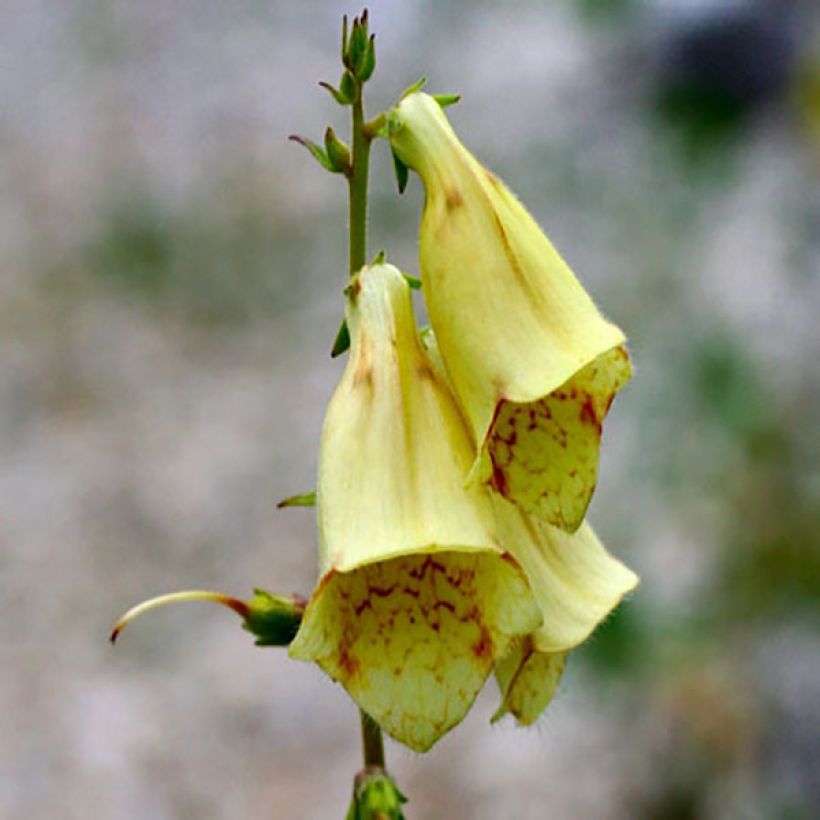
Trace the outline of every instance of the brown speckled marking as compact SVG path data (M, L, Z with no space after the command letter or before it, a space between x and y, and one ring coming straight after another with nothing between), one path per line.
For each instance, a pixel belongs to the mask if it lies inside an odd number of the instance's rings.
M480 634L479 640L472 645L471 650L476 657L480 659L484 659L491 658L493 654L493 643L490 634L484 625L479 622Z
M351 678L358 672L360 665L359 660L350 654L349 648L346 644L342 644L339 648L338 653L338 664L343 674L343 680L347 681Z
M463 204L463 198L459 190L453 187L445 189L445 203L447 211L452 211L462 206Z
M513 635L527 633L536 627L538 612L519 566L508 555L490 552L470 553L448 551L413 555L370 564L348 573L329 572L318 588L325 594L316 659L332 678L343 684L354 699L389 732L421 752L461 719ZM512 604L519 611L517 629L509 626L509 608ZM505 626L502 632L499 619L502 611Z
M571 532L580 525L596 483L598 452L603 420L615 394L629 377L628 355L620 347L603 354L550 394L536 401L523 404L500 399L485 445L493 469L487 479L489 486L530 513Z

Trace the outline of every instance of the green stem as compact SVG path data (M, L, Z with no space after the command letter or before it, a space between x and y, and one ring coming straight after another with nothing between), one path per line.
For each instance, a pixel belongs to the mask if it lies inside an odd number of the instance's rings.
M349 273L351 277L365 264L367 252L367 206L370 144L373 136L366 131L364 115L362 84L358 84L356 99L352 107L352 162L349 177ZM365 712L360 710L361 727L364 763L366 767L374 766L384 769L385 765L384 747L381 729Z
M383 739L381 730L377 723L363 711L360 711L364 763L365 767L377 767L383 770L385 769L385 760Z
M366 262L367 203L370 143L372 138L365 132L364 110L362 98L362 86L358 85L357 97L352 107L352 121L353 125L352 142L352 167L348 178L349 184L349 272L352 277Z

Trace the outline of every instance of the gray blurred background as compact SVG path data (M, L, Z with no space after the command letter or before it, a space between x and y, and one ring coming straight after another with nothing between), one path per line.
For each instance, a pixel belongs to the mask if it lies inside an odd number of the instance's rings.
M197 605L159 611L131 627L114 652L106 641L113 619L143 597L185 587L213 587L246 596L253 585L308 593L314 581L316 537L311 510L275 511L276 500L313 486L322 413L343 365L327 356L340 320L345 269L345 188L285 137L295 131L318 139L328 122L345 134L346 116L315 83L338 78L338 18L360 8L339 2L260 0L5 0L0 40L0 816L4 818L341 818L360 759L357 712L337 685L279 650L258 650L228 612ZM423 73L431 90L464 94L450 117L467 144L521 196L605 311L629 333L637 374L609 417L592 519L609 548L643 576L638 593L573 657L557 699L535 729L487 725L498 698L491 682L466 720L424 758L388 741L388 764L409 797L408 818L806 818L820 816L820 476L818 472L820 261L820 17L816 3L644 0L418 2L371 2L380 58L367 103L374 114ZM420 184L396 197L388 150L375 145L370 248L414 272Z

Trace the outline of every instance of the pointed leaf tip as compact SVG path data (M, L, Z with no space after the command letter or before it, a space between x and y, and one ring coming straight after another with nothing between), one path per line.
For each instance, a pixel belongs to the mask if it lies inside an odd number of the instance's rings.
M336 337L331 352L331 358L335 358L347 351L350 346L350 339L349 332L346 320L343 320Z
M308 149L312 156L327 170L335 173L337 171L324 149L313 141L300 135L290 135L289 139L299 144Z
M394 168L399 194L403 194L407 185L409 177L409 171L408 167L398 156L395 151L392 151L392 155L394 164Z
M433 94L433 99L443 108L451 106L459 102L461 98L461 94Z
M316 505L316 494L315 489L307 492L291 496L281 500L277 504L278 509L293 507L311 507Z
M423 76L413 84L404 90L400 96L400 100L402 100L408 96L412 94L421 90L425 86L427 82L427 78Z

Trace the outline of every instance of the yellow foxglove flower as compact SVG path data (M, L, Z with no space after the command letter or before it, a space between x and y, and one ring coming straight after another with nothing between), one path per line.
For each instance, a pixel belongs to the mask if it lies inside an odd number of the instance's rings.
M419 341L408 286L398 270L386 264L362 268L349 287L346 316L351 338L350 355L342 378L329 404L322 434L317 495L320 548L320 577L289 653L295 658L316 661L389 734L417 751L424 751L464 717L483 683L514 637L531 633L542 621L522 568L497 543L491 498L482 486L464 487L463 477L475 454L469 431L451 394L431 365Z
M633 590L638 582L637 576L607 552L588 523L584 523L573 535L531 517L503 499L496 499L495 505L500 538L524 569L543 615L543 624L530 635L517 641L509 654L496 666L496 676L502 695L502 704L494 720L510 711L524 726L532 723L551 700L563 671L567 652L586 640L599 623L617 607L624 595Z
M631 370L623 333L602 315L535 221L505 185L480 165L459 140L435 99L418 91L405 97L389 115L389 135L396 157L420 174L427 194L420 232L420 262L425 299L450 381L480 447L470 471L471 480L482 481L525 510L571 533L580 527L596 483L601 424L617 391L629 380Z
M522 726L532 724L551 701L563 673L569 650L581 644L618 605L624 595L634 589L638 582L638 577L605 550L589 524L585 523L574 533L570 534L528 515L514 505L496 496L494 502L497 532L502 544L519 562L524 569L543 615L543 624L534 633L514 640L508 653L496 664L495 674L502 696L502 703L492 720L511 712ZM447 378L434 330L428 329L422 335L422 341L430 361L440 376Z

